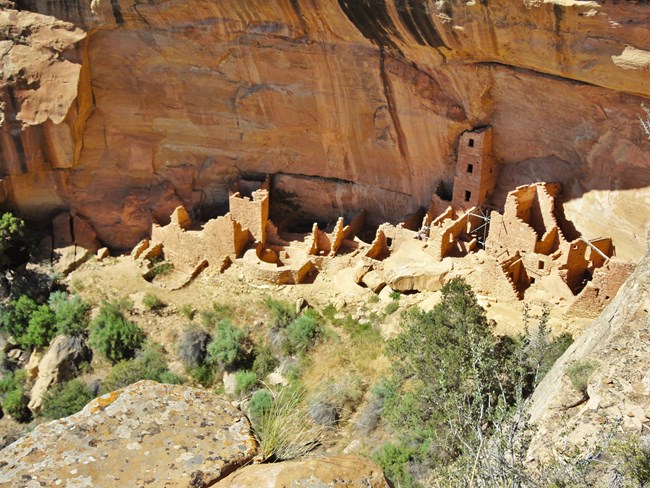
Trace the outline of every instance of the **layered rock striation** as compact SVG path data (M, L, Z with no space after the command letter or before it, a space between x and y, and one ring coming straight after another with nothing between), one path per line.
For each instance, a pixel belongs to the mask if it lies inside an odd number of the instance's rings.
M500 207L510 189L537 181L559 181L563 186L565 216L590 239L611 234L619 256L634 261L642 255L650 210L650 146L637 121L641 102L650 98L650 5L640 2L505 0L474 2L407 0L294 0L215 2L201 0L139 3L127 0L59 1L24 0L0 13L3 71L0 88L4 102L0 161L5 201L27 218L48 218L64 209L91 221L100 241L113 248L129 248L150 232L152 221L165 225L172 210L181 204L202 220L222 214L233 182L242 175L277 174L294 206L308 205L316 220L368 210L368 222L395 221L429 203L432 193L451 191L459 134L468 129L488 124L493 126L494 156L502 168L492 204ZM12 60L27 48L40 55L22 55L29 65L15 71ZM12 33L16 24L32 26Z

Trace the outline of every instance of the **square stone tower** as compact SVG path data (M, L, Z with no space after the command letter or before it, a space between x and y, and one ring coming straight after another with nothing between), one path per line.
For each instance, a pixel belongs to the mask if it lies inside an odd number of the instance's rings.
M457 154L457 161L452 200L452 207L463 209L481 205L487 201L493 192L496 183L497 173L496 161L492 155L492 128L488 126L471 131L466 131L461 135Z

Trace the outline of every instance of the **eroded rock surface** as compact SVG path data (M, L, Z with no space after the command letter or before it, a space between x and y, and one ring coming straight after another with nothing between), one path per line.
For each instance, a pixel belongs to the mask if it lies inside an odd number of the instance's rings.
M390 488L381 468L373 462L355 455L338 455L328 456L271 464L247 466L217 483L214 487L221 488L336 488Z
M160 384L150 381L142 381L128 387L95 399L80 412L69 417L38 426L35 430L0 452L0 485L13 488L39 486L110 487L120 486L195 487L209 486L252 459L258 450L248 422L243 413L207 391L181 386Z
M44 395L50 387L58 383L69 380L77 375L80 364L85 361L89 362L92 357L92 352L82 337L71 337L60 335L54 339L38 364L38 375L31 390L29 408L36 412L40 410Z
M622 287L616 297L555 364L534 393L530 419L539 427L532 441L530 454L541 460L554 450L564 451L574 447L582 447L585 442L592 445L603 440L611 433L643 433L650 421L650 356L648 352L650 332L650 250ZM568 367L578 362L592 364L594 368L588 379L588 401L572 407L583 396L572 385L567 374Z

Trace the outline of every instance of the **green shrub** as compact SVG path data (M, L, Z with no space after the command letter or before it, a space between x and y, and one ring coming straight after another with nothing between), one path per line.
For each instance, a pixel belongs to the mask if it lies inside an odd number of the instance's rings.
M205 387L208 387L215 383L216 377L216 372L214 366L211 364L203 364L186 370L193 380Z
M180 384L183 382L183 378L174 374L169 371L165 354L161 346L154 343L148 343L135 359L121 361L114 366L102 383L102 392L110 392L124 387L141 380L153 380L161 383Z
M3 411L19 422L29 422L31 419L31 413L28 407L29 399L25 394L23 386L19 385L20 386L6 393L2 402Z
M205 327L211 327L217 325L220 321L231 318L232 314L231 308L227 305L220 304L215 302L212 305L210 309L202 311L200 312L202 322Z
M92 321L92 328L90 336L90 344L113 363L126 359L132 358L143 343L145 339L145 334L136 324L130 321L124 316L123 309L123 304L116 302L106 302L101 306L98 316Z
M320 318L316 312L312 310L308 310L297 318L286 327L286 338L283 346L287 354L304 354L316 341L320 336L322 332L322 327L320 322Z
M400 292L395 290L391 290L391 291L389 294L389 298L394 301L399 301L401 294Z
M409 471L409 465L415 458L416 450L405 446L388 443L381 447L372 457L377 464L382 467L386 476L397 486L405 488L416 488L420 486Z
M194 319L196 312L195 308L190 304L184 304L181 309L181 312L184 317L190 321Z
M399 301L394 300L392 301L386 305L385 310L385 314L389 315L393 314L399 307Z
M211 360L225 368L232 368L246 359L246 352L244 345L247 335L244 331L233 326L229 319L223 319L217 324L214 338L207 347L208 354Z
M56 334L56 317L53 311L46 305L40 305L31 315L26 333L21 337L20 342L24 347L43 347L47 346Z
M70 295L66 292L56 291L51 293L48 302L50 309L55 313L56 327L56 334L72 336L81 334L86 332L88 328L88 315L89 307L79 295Z
M4 374L0 379L0 395L3 395L14 389L18 388L22 382L21 378L17 376L15 372L11 371Z
M178 349L178 353L179 357L186 367L191 368L196 368L204 364L207 356L207 347L211 340L210 334L200 328L191 326L184 331L179 340Z
M143 298L142 302L145 308L151 311L163 308L167 305L158 297L158 296L152 293L147 293Z
M10 302L1 309L0 314L0 330L5 333L13 337L18 343L22 345L22 337L26 334L29 324L30 317L39 306L33 299L26 295L22 295L16 300Z
M393 385L385 391L382 415L401 435L401 444L408 446L420 446L419 450L410 452L410 456L418 456L410 464L424 466L429 469L440 463L445 463L467 450L475 449L480 442L478 435L487 435L491 426L502 421L509 408L508 400L515 403L525 369L515 362L518 342L502 341L492 335L493 324L488 320L471 289L461 278L455 278L443 286L441 300L430 312L424 312L415 307L407 310L402 317L403 332L387 345L387 354L393 361L393 377L388 384ZM429 453L423 446L435 446Z
M25 227L24 221L16 217L11 212L4 212L0 218L0 270L6 270L12 263L12 251L15 251L18 243L23 235L24 225Z
M647 444L643 444L640 440L631 436L624 440L614 445L612 450L620 472L628 480L632 482L630 486L646 487L650 485L650 448Z
M149 272L149 276L154 277L161 276L166 274L172 271L174 267L172 263L166 262L159 264L155 265Z
M597 367L597 363L586 361L577 361L567 368L567 374L574 388L584 395L587 395L588 379Z
M254 389L258 381L255 372L248 370L240 370L235 373L236 385L235 391L235 395L240 396L248 393Z
M271 327L281 329L287 327L296 318L295 307L291 304L285 301L276 300L269 296L264 299L264 305L268 308L271 313Z
M270 411L274 401L274 397L270 391L266 389L259 389L252 396L248 406L250 417L255 421Z
M71 415L81 410L88 402L94 398L92 390L83 382L75 379L57 387L49 390L45 395L42 406L42 415L50 419L57 419Z
M265 344L255 348L254 352L255 358L253 362L252 368L258 378L263 379L265 378L278 366L279 362L273 355L271 348Z

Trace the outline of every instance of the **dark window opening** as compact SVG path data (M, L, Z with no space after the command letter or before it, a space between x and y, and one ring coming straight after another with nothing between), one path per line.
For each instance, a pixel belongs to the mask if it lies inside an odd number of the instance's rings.
M467 167L467 173L473 173L473 164L468 164Z
M533 277L530 278L530 283L531 285L535 283L535 278Z
M471 139L470 137L469 141L468 145L470 146L468 147L474 147L474 139Z
M465 202L469 202L471 198L471 192L466 190L465 193Z
M392 238L388 237L386 239L386 243L389 248L392 244Z
M538 268L539 270L543 270L544 268L545 263L543 261L539 261L538 264Z

